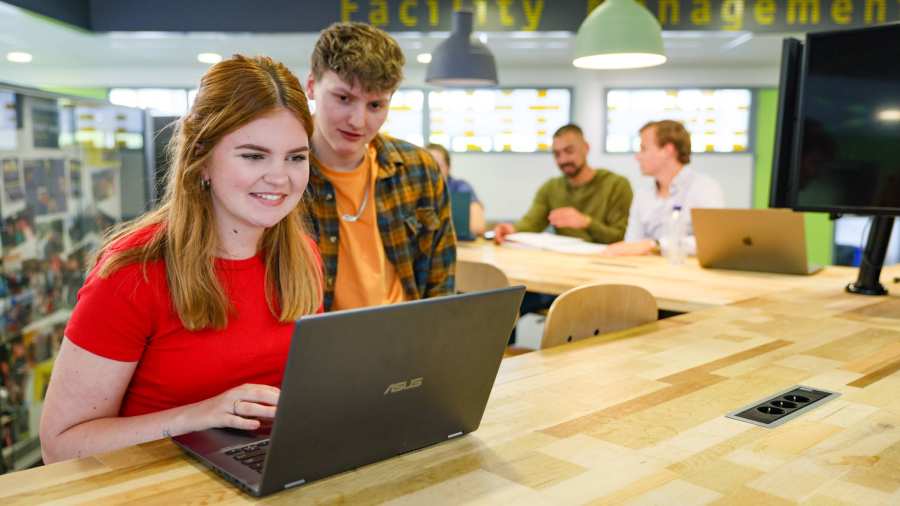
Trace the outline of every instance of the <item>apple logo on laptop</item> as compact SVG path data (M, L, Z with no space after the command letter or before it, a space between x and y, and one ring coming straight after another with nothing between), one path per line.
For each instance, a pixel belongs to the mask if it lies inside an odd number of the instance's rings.
M753 246L753 243L751 237L747 236L742 239L742 243L746 246Z

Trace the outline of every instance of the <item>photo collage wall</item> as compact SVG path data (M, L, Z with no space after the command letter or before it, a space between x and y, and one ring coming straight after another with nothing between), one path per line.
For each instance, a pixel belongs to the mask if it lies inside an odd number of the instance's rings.
M0 89L0 220L0 386L0 472L21 467L16 457L35 446L41 405L45 394L53 359L61 343L65 326L85 276L89 258L99 245L105 231L122 219L120 168L117 137L123 137L133 144L135 135L133 121L127 132L116 123L117 114L111 114L103 126L96 113L103 106L83 107L65 100L32 96Z

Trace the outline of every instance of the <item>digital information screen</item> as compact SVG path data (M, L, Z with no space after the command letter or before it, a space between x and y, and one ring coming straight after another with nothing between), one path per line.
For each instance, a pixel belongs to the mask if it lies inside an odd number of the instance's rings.
M432 91L428 93L430 142L441 144L453 152L511 152L528 153L549 151L554 131L571 121L571 90L563 88L519 88L511 89L453 90Z
M750 151L749 136L752 99L751 89L613 89L606 92L606 136L605 147L607 153L628 153L640 151L640 128L648 122L668 119L682 122L691 135L692 152L737 153Z
M399 89L393 94L387 119L380 131L393 137L398 138L419 146L424 146L424 122L423 118L424 110L424 98L425 94L424 90L408 89Z

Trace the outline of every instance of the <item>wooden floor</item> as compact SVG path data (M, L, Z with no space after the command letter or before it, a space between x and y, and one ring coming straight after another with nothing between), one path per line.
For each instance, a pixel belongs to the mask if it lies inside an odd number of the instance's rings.
M783 505L900 504L900 296L900 285L891 285L896 295L875 298L845 294L839 286L798 288L663 320L632 330L504 360L480 430L464 437L265 498L269 504L478 504ZM83 503L214 504L251 502L247 497L181 453L171 442L160 441L97 457L67 462L0 477L0 504ZM724 414L797 384L837 391L843 395L777 428L768 429L726 418Z

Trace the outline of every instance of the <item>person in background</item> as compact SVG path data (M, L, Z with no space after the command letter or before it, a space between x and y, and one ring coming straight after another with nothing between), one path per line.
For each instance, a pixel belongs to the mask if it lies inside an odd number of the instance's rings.
M345 22L332 24L320 34L311 58L311 70L307 83L308 96L316 101L315 130L311 138L313 155L310 176L312 229L322 252L325 268L325 309L332 310L362 307L453 294L456 242L452 226L449 194L439 169L427 151L410 143L377 133L387 118L391 97L401 82L405 58L397 42L384 31L363 23Z
M450 174L450 155L447 149L443 145L432 143L426 146L427 150L431 153L447 182L447 187L451 193L467 193L471 195L469 215L469 226L471 236L478 237L485 232L485 228L484 207L478 198L472 186L467 182L461 179L453 178Z
M603 254L612 256L658 254L666 245L666 228L675 207L680 207L680 219L685 220L685 233L684 246L686 255L694 255L697 249L690 220L690 209L695 208L724 208L724 196L720 185L710 177L699 173L688 167L691 157L691 136L681 123L673 120L663 120L648 123L640 129L640 150L636 155L642 174L654 178L654 187L638 191L631 208L625 240L611 245L604 250Z
M40 431L43 458L47 463L104 452L156 439L216 427L252 430L260 427L262 419L273 418L295 322L300 316L321 311L322 291L321 265L315 243L305 234L302 199L309 175L309 135L314 127L300 82L286 67L266 57L248 58L237 55L212 66L201 80L198 95L189 112L180 119L169 147L173 158L165 196L159 208L112 232L101 247L66 328L43 408Z
M496 242L503 243L507 234L518 232L540 232L552 224L557 234L581 238L590 242L606 244L622 240L627 226L629 207L632 201L631 186L625 177L604 169L594 169L587 164L587 157L590 147L585 139L581 128L572 123L559 128L553 135L552 148L554 159L563 175L548 181L540 187L529 210L516 224L500 223L494 229Z
M586 241L604 244L622 240L627 224L628 210L632 200L632 192L630 184L626 178L604 169L594 169L587 164L587 157L590 147L585 139L581 128L573 124L561 126L553 135L552 150L556 164L563 175L549 180L538 190L531 207L517 224L501 223L494 228L496 243L503 243L508 234L516 232L540 232L552 224L557 234L581 238ZM520 315L549 308L556 296L529 291L525 293L520 309ZM516 338L514 329L508 343L513 344Z

